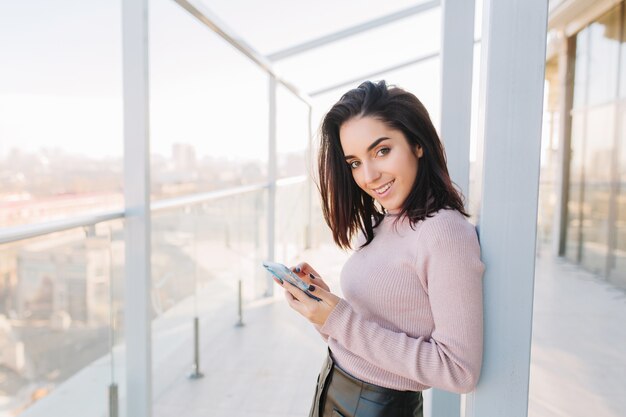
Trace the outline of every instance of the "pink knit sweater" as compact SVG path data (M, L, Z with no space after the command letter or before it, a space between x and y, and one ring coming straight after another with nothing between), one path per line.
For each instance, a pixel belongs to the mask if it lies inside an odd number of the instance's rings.
M317 328L332 350L332 356L340 367L359 379L385 387L401 390L420 391L433 387L459 393L473 391L479 377L482 359L483 325L482 278L484 267L480 259L480 250L475 228L457 210L441 210L432 217L417 223L412 230L407 219L402 219L394 227L395 216L388 215L375 230L375 237L369 245L353 253L344 266L341 275L341 286L344 297L334 309L323 326ZM357 248L364 241L360 237Z

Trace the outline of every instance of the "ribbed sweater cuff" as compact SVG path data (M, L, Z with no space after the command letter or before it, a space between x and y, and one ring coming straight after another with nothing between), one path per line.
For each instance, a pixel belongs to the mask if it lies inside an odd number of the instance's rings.
M347 322L352 310L351 306L342 298L340 298L339 302L334 308L331 312L326 321L319 331L324 334L334 338L334 339L338 339L338 335L346 332L341 332L341 330L346 321Z

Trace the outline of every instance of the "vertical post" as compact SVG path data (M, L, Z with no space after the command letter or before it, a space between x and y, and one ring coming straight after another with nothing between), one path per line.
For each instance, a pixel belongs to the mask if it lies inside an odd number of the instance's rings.
M268 211L267 226L268 248L267 260L275 261L275 219L277 167L276 148L276 127L277 121L276 106L277 84L275 76L270 74L269 79L269 137L268 160ZM271 297L274 293L273 281L269 274L266 274L266 295Z
M471 110L474 34L474 0L442 0L441 82L441 121L440 132L445 145L449 171L452 179L458 186L465 196L469 197L469 158L470 144Z
M441 123L440 130L445 146L449 172L452 180L464 195L469 198L469 163L472 83L474 22L474 0L442 0L441 37ZM461 405L460 395L454 393L433 389L431 393L431 406L429 410L434 416L459 417Z
M569 182L571 147L571 126L572 118L570 112L573 106L573 91L575 63L576 37L567 38L563 33L559 50L558 65L560 89L562 92L559 104L559 146L557 162L558 170L555 183L556 199L553 223L552 246L553 255L558 256L565 255L567 221L567 205L569 198Z
M201 371L200 366L200 343L199 324L198 301L198 266L199 260L197 247L199 235L199 227L198 223L199 213L199 209L195 207L185 206L185 215L191 215L193 219L192 224L193 230L192 228L193 250L192 248L194 266L193 264L194 300L193 335L194 343L194 352L193 363L191 371L188 375L188 378L193 379L199 379L204 377L204 375Z
M116 313L114 301L114 269L113 262L112 245L113 241L112 236L112 227L109 223L108 234L108 266L109 288L109 349L111 376L111 381L108 390L109 405L108 410L109 412L108 417L118 417L119 413L119 405L118 386L116 382L115 369L115 357L114 353L115 339L115 328L116 330L115 317Z
M480 382L475 391L465 396L464 417L527 417L534 276L539 168L547 19L547 0L485 0L483 23L483 61L481 67L483 74L479 121L484 143L484 158L480 234L483 261L487 264L484 279L485 326L484 331L484 357Z
M149 296L151 287L150 272L150 185L149 162L149 124L148 25L148 0L129 0L122 3L123 56L124 120L124 188L126 219L125 224L125 315L127 415L135 417L150 417L152 396L151 359L151 322Z

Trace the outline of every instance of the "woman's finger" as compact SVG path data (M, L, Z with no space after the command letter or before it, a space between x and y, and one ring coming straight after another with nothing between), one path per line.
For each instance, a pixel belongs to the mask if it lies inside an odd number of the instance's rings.
M295 273L304 281L308 284L313 284L321 287L330 292L330 289L326 282L320 276L307 262L302 262L290 269Z
M320 274L311 266L306 262L302 262L295 266L295 271L299 273L300 272L301 272L306 275L312 274L315 278L319 278Z

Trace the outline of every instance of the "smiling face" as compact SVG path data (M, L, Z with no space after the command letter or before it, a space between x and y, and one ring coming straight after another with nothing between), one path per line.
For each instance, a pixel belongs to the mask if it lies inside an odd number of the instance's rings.
M345 156L355 181L360 188L375 199L390 213L399 213L413 186L418 169L418 160L423 156L423 148L417 147L415 151L402 132L391 128L381 121L372 117L355 117L341 125L339 133L341 145Z

